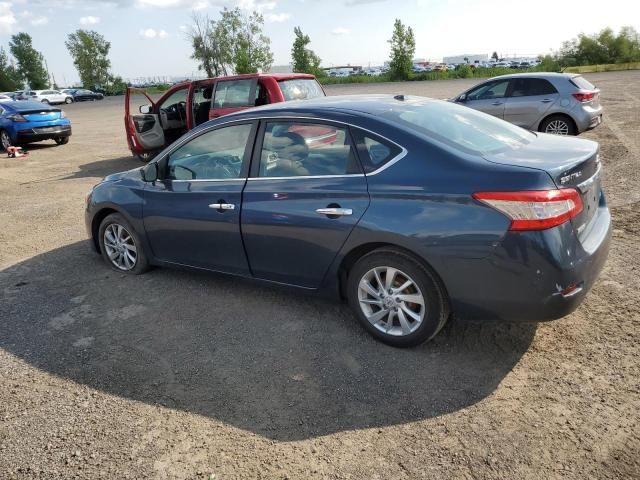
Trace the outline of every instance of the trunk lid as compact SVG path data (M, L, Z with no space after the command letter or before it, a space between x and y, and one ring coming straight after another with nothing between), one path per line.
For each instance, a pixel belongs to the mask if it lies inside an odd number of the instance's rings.
M53 120L57 120L61 118L61 111L54 109L46 109L38 110L34 109L34 110L21 111L20 114L29 122L39 123L44 122L49 122Z
M511 149L498 153L485 155L486 160L496 163L539 169L548 173L558 188L575 188L579 191L583 204L583 211L571 220L579 235L586 230L587 226L595 215L598 207L601 192L600 173L599 146L596 142L584 139L537 133L537 138L527 145L517 149Z

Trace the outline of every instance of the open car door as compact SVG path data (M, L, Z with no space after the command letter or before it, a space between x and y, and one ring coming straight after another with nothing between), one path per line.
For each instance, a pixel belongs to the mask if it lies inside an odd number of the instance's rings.
M155 104L147 94L144 89L128 87L125 94L125 127L127 135L127 139L131 152L143 161L147 161L165 145L165 137L163 128L160 121L159 115L156 111Z

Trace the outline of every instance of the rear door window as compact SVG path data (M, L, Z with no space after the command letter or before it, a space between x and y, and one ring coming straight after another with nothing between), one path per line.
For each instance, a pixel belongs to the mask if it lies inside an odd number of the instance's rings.
M362 170L354 151L348 130L344 127L340 127L327 124L282 121L280 122L268 122L265 127L260 156L259 177L268 177L330 176L352 174L361 174Z
M529 96L548 95L557 93L556 89L548 80L536 78L517 78L513 80L513 85L511 93L511 97L520 97Z
M225 108L255 106L255 79L242 79L238 80L233 80L217 81L213 101L213 108Z

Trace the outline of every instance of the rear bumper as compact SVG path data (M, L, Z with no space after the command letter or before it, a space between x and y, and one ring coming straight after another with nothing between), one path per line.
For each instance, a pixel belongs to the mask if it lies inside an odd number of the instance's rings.
M512 321L544 321L562 318L575 310L584 299L596 280L607 259L611 234L611 218L603 196L598 211L591 225L589 235L581 241L577 238L573 226L569 222L557 227L539 232L509 232L490 257L479 260L467 260L466 273L463 279L449 281L445 280L451 298L454 315L464 319L481 320L494 319Z
M17 131L15 140L17 143L38 141L71 136L72 133L71 124L65 125L58 125L40 126L23 129Z
M579 106L579 108L573 111L575 112L574 119L579 133L595 128L602 123L603 114L603 110L601 106L594 108L587 106Z

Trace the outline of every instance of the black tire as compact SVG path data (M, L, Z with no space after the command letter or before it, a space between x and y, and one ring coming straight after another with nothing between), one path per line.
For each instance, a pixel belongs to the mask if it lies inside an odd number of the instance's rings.
M66 97L65 100L65 104L69 104L73 103L73 98L71 97Z
M100 225L98 233L99 237L99 242L101 254L106 263L114 270L120 273L139 275L149 270L149 265L148 260L145 254L142 242L139 236L128 221L120 213L113 213L104 218ZM136 249L136 257L135 262L132 268L126 269L119 268L110 258L107 252L107 247L105 247L105 232L109 227L118 225L123 227L130 236Z
M11 140L9 134L4 130L0 130L0 149L6 151L8 147L12 146Z
M347 297L350 305L361 325L373 336L386 344L397 347L410 347L418 345L433 338L444 326L449 317L450 311L447 294L436 274L428 267L420 263L412 256L400 250L392 248L382 248L373 251L359 259L349 272L347 282ZM393 267L409 277L416 285L424 300L424 317L415 330L408 334L394 335L384 332L369 321L360 305L359 295L359 285L364 276L376 267Z
M50 102L46 99L44 99L40 102L46 104L50 104Z
M157 152L153 151L149 151L151 152L146 152L142 154L136 154L135 157L140 161L144 163L147 163L153 159L157 154Z
M539 130L541 132L559 135L573 136L577 135L577 130L574 122L569 116L558 114L560 115L552 115L543 120L540 125ZM561 131L567 133L560 133Z
M57 145L64 145L69 143L69 137L59 137L54 139Z

